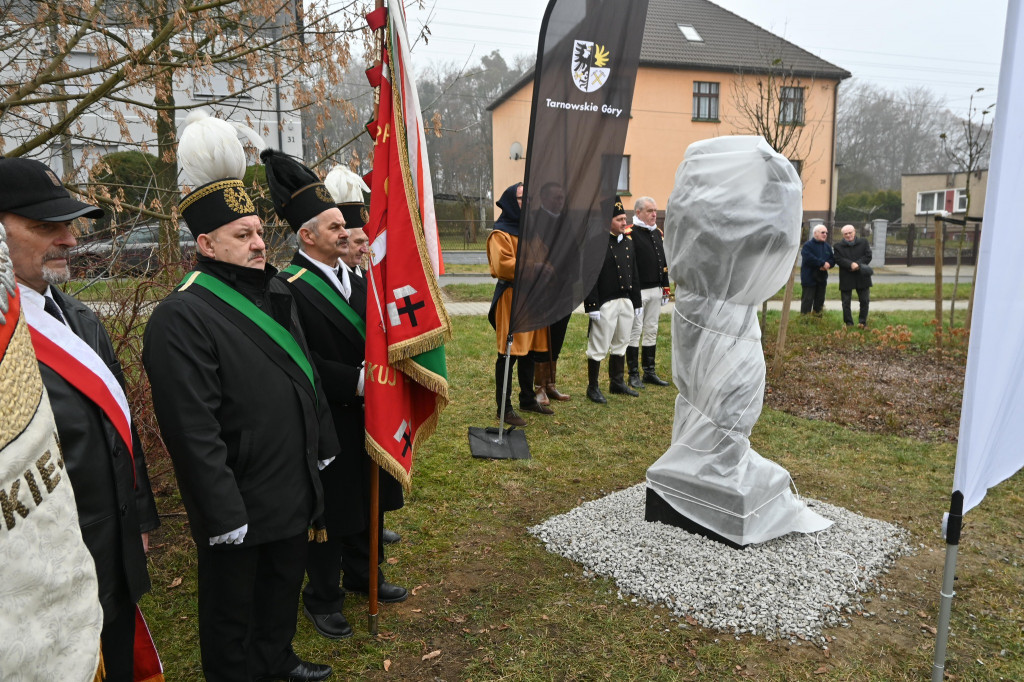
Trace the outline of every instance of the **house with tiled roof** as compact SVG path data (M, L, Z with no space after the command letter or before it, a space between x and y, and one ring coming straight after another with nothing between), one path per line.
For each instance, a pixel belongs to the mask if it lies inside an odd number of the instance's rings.
M835 205L835 116L838 85L852 74L707 0L650 0L618 188L628 206L630 197L652 196L663 211L674 183L675 172L688 146L694 141L725 135L753 133L748 109L760 103L770 105L769 126L795 133L783 151L796 167L804 183L804 220L823 219L830 224ZM524 177L534 74L532 70L489 105L492 116L492 152L495 195ZM770 92L764 100L758 93Z

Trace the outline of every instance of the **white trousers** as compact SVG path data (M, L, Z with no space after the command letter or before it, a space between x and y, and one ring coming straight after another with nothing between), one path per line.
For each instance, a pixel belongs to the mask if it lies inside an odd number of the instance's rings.
M600 307L601 319L591 324L587 350L588 359L600 361L605 359L609 355L624 355L629 339L632 322L635 316L632 301L628 298L618 298L605 303Z
M639 347L642 335L643 346L653 346L657 344L658 325L661 307L662 288L658 287L652 287L641 290L641 295L643 306L643 313L638 317L634 317L628 345L632 347Z

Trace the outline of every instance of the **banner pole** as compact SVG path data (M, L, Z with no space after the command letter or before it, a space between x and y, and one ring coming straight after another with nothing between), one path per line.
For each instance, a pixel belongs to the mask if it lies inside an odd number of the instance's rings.
M380 466L371 460L370 483L369 556L368 632L373 636L378 635L378 617L379 613L378 594L378 586L379 567L377 563L379 550L379 478ZM384 37L384 27L376 32L377 44L377 58L374 65L380 65L383 61ZM374 105L373 120L377 120L379 112L379 93ZM375 0L375 10L381 9L384 5L384 0Z
M499 415L498 438L495 442L502 445L504 431L503 426L506 406L510 400L510 396L506 394L509 384L508 382L510 370L510 353L513 342L513 334L508 333L505 357L505 365L503 383L501 391L502 395L501 405L499 407Z
M954 585L960 535L962 527L963 495L959 490L952 494L946 532L947 545L940 600L932 673L932 682L942 682L943 680L952 603L955 594Z

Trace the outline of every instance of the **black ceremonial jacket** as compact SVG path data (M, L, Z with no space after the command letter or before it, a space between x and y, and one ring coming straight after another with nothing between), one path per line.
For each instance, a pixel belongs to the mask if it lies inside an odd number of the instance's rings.
M327 504L327 533L351 534L365 529L369 522L369 475L372 462L365 450L364 401L357 393L360 366L365 358L365 340L356 328L318 291L307 283L286 273L279 273L291 289L314 363L322 381L341 446L341 452L337 461L321 472L325 496L333 496L340 504ZM391 476L380 472L380 508L385 511L403 507L403 496L400 484ZM366 317L367 282L353 272L350 276L352 292L348 303L363 321ZM291 262L317 277L343 298L331 281L303 255L296 253Z
M195 541L206 545L210 538L249 524L244 545L276 541L303 533L322 512L322 498L316 460L337 456L339 448L319 379L315 391L298 365L251 320L197 283L169 295L154 311L145 331L143 361L152 386L154 407L164 441L171 456ZM309 356L288 288L273 276L277 271L268 265L265 271L199 258L196 269L219 279L244 296L286 328Z
M642 226L634 224L632 230L633 244L640 276L640 285L641 289L670 287L667 263L661 231L657 229L649 230Z
M585 312L598 311L604 303L619 298L629 298L635 309L642 307L640 280L632 239L626 234L620 242L614 234L609 234L609 241L604 262L596 283L584 302Z
M117 593L126 589L132 601L136 602L151 587L141 536L159 525L143 451L133 424L134 473L130 453L111 422L95 404L50 368L40 363L39 367L54 416L66 468L74 491L83 539L94 559L99 583L99 596L107 618L112 617ZM51 291L70 329L102 358L123 388L124 378L109 337L95 314L81 302L52 287Z

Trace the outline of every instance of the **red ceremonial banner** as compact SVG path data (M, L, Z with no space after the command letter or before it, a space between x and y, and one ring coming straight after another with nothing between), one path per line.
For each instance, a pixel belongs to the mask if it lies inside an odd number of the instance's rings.
M369 218L365 231L371 243L371 265L368 275L366 354L364 394L367 451L381 467L410 490L413 461L418 447L435 429L439 415L449 400L444 344L451 334L450 319L443 305L437 280L440 259L422 120L407 59L407 38L400 4L389 12L383 48L378 117L368 128L376 132Z

